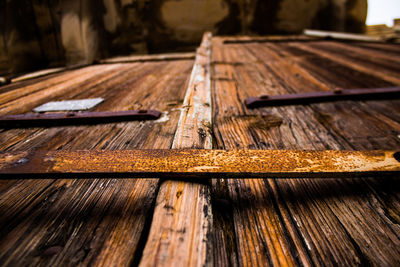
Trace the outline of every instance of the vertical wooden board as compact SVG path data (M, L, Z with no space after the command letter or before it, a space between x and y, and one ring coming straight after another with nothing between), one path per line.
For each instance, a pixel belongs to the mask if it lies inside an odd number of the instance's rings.
M0 249L0 264L4 266L28 266L47 265L52 266L81 265L128 266L135 263L140 257L143 239L146 233L158 189L158 179L124 180L106 179L70 180L52 180L18 181L0 186L0 207L6 211L0 217ZM142 68L137 64L118 64L106 71L97 66L97 71L93 73L93 66L81 70L82 80L72 83L65 95L72 98L80 96L83 80L90 81L86 86L85 97L93 97L99 94L107 97L103 106L96 107L101 110L116 109L123 110L130 109L134 101L164 112L164 117L158 121L113 123L102 125L23 129L16 129L0 132L0 150L17 151L35 149L51 150L102 149L169 148L172 143L187 82L193 61L169 61L149 64ZM38 79L44 82L35 89L37 93L48 90L45 94L51 95L52 87L42 79ZM69 72L58 74L58 82L62 84L72 78ZM100 72L108 77L102 82L102 76L97 76ZM129 73L122 78L118 76L118 72ZM139 91L135 88L143 83ZM120 103L114 99L123 99Z
M140 266L202 266L211 264L211 243L212 215L209 185L175 181L164 181L161 185L157 199L150 231L143 253ZM210 56L211 34L206 33L198 50L183 105L173 143L171 148L212 148L211 125L211 102L210 79Z
M228 190L232 207L239 263L253 265L315 264L342 263L350 265L371 263L376 265L399 261L397 246L399 233L395 223L390 220L396 217L393 207L395 207L396 191L389 191L391 212L390 216L383 215L379 210L384 210L385 204L370 205L368 199L378 199L360 180L348 181L304 180L246 180L240 181L228 180L225 187L221 185L220 190ZM233 148L244 147L251 148L342 149L369 149L375 145L363 146L367 143L363 137L353 140L361 131L379 135L374 148L378 149L380 145L399 146L399 141L392 138L397 128L398 122L386 112L372 111L375 104L369 105L350 102L331 104L319 104L309 107L299 106L267 108L256 110L245 110L240 103L249 95L289 93L302 90L311 84L316 89L325 90L336 86L328 80L316 76L301 64L306 57L291 54L278 49L280 45L249 44L242 48L252 55L245 58L250 62L237 67L228 81L214 79L213 87L216 148ZM220 56L222 48L225 61L234 62L239 59L236 45L229 49L231 45L223 47L213 46L213 55ZM332 125L322 123L321 118L333 118L337 124L347 125L336 131ZM379 73L374 83L384 85L385 80ZM395 103L386 101L386 105L394 107ZM353 84L357 88L357 81L355 77ZM389 136L384 137L384 132L390 132ZM260 198L262 204L255 205ZM383 243L391 244L383 248ZM223 72L223 68L219 68L219 73ZM257 198L260 194L266 196ZM329 71L329 66L324 67Z
M295 264L295 260L290 251L290 245L281 241L286 239L284 235L285 230L281 225L279 218L274 211L273 198L263 190L263 181L258 179L252 180L226 180L226 187L230 197L223 199L232 203L234 231L238 261L239 265L279 265L290 266ZM263 77L255 71L259 66L256 57L246 50L239 52L240 48L236 45L230 50L223 46L213 44L213 53L217 54L220 50L224 50L224 62L235 62L239 60L245 64L236 67L229 81L213 79L213 105L215 109L213 114L214 118L214 131L217 147L226 149L241 148L255 148L253 137L248 131L263 118L256 114L249 114L243 106L243 100L240 94L249 94L260 89L254 84L262 84ZM279 118L272 115L270 119L275 120L277 124L281 123ZM225 248L216 248L219 250L228 249L231 244L227 244ZM217 67L222 69L227 65L220 65Z

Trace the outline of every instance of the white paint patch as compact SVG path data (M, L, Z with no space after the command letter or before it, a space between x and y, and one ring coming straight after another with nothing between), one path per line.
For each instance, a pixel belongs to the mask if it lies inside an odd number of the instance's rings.
M170 120L169 114L168 112L164 112L160 118L154 121L154 123L164 123Z
M204 81L204 76L202 75L197 75L195 78L194 84L195 83L199 83Z
M102 98L93 98L91 99L70 100L60 101L54 101L46 103L33 109L34 112L61 111L72 111L87 110L92 108L105 100Z

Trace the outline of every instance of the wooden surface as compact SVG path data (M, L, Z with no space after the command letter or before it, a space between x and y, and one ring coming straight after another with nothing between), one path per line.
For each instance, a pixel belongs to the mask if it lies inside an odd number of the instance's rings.
M329 90L339 87L346 88L381 87L399 85L399 46L370 44L359 47L354 44L329 41L309 42L223 44L222 39L214 38L211 58L214 116L213 131L216 139L215 148L226 149L240 148L259 149L400 149L400 100L357 102L349 101L299 106L276 107L247 110L243 103L248 96L269 95ZM233 264L252 266L335 265L400 265L399 181L395 179L373 180L334 180L326 181L315 179L277 180L269 179L235 180L214 180L215 211L214 233L216 242L216 265Z
M364 177L360 179L339 180L309 179L214 179L208 184L160 181L156 179L132 180L99 179L85 180L0 180L0 266L64 266L89 265L93 266L169 264L255 266L331 265L400 266L400 185L398 177L375 179ZM185 93L190 101L198 92L190 81L193 65L192 59L96 65L17 82L0 88L0 114L14 114L30 112L33 108L48 101L97 97L107 99L93 110L159 109L165 113L159 121L117 123L102 125L0 130L0 151L104 149L115 150L146 148L201 147L219 149L293 149L400 150L400 100L384 101L350 101L246 110L244 100L251 96L332 90L336 88L376 88L400 85L400 50L398 45L357 42L320 41L254 42L222 43L226 39L214 37L211 42L210 70L203 73L204 77L210 75L212 122L201 124L202 117L208 118L209 105L191 121L191 114L196 114L195 105L183 105ZM197 70L203 71L207 64L199 64ZM198 58L206 56L200 49ZM192 123L193 128L184 128Z
M210 236L212 229L212 220L210 187L206 184L166 180L161 186L157 199L150 231L140 266L203 266L212 264L211 257L212 243ZM199 148L212 149L211 122L212 115L210 77L211 33L205 33L201 44L197 51L193 68L172 146L173 149L190 148Z
M56 180L0 181L0 237L0 265L5 266L43 265L56 266L98 265L103 266L128 266L139 261L152 214L152 210L158 190L158 179L132 180L128 179ZM165 112L159 121L130 122L116 123L93 126L80 126L2 130L0 134L0 149L6 151L49 150L103 149L170 148L172 143L189 75L193 64L192 60L99 65L56 74L14 84L0 88L1 114L28 112L34 107L48 101L97 97L102 97L106 100L96 107L96 111L152 108Z

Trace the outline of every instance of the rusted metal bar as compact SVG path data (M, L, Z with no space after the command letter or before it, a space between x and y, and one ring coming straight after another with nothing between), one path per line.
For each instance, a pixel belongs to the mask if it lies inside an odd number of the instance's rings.
M390 151L305 151L283 150L234 150L230 151L198 149L168 149L164 150L137 150L115 151L52 151L0 153L0 175L1 179L12 178L62 178L117 177L161 177L198 178L208 179L212 177L239 178L302 178L325 177L342 178L365 177L379 177L383 175L398 175L400 171L400 152Z
M374 88L352 89L337 89L333 91L308 92L304 93L280 95L265 95L258 97L251 97L246 99L245 103L248 108L254 108L270 106L295 105L300 104L308 104L313 103L334 101L349 100L367 100L390 99L400 97L400 87L390 87L386 88Z
M128 111L124 111L88 112L78 112L56 113L49 113L43 114L39 113L35 113L12 115L7 115L0 117L0 127L3 128L40 127L46 127L64 125L82 125L105 123L126 121L145 120L154 120L160 118L161 112L154 110L130 110Z

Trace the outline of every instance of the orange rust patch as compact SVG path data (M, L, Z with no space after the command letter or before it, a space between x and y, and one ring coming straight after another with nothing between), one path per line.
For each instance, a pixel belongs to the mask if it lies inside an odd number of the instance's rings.
M400 163L393 157L394 151L307 151L285 150L233 150L229 151L197 149L168 149L164 150L138 150L116 151L76 151L72 152L60 151L32 154L26 162L21 162L15 167L15 162L22 158L21 153L11 153L3 154L0 166L2 174L6 174L10 168L16 173L20 172L47 173L93 173L107 173L117 175L123 173L137 176L149 174L158 175L177 175L190 176L214 174L226 177L282 177L338 177L356 175L365 175L375 172L388 172L400 171Z

